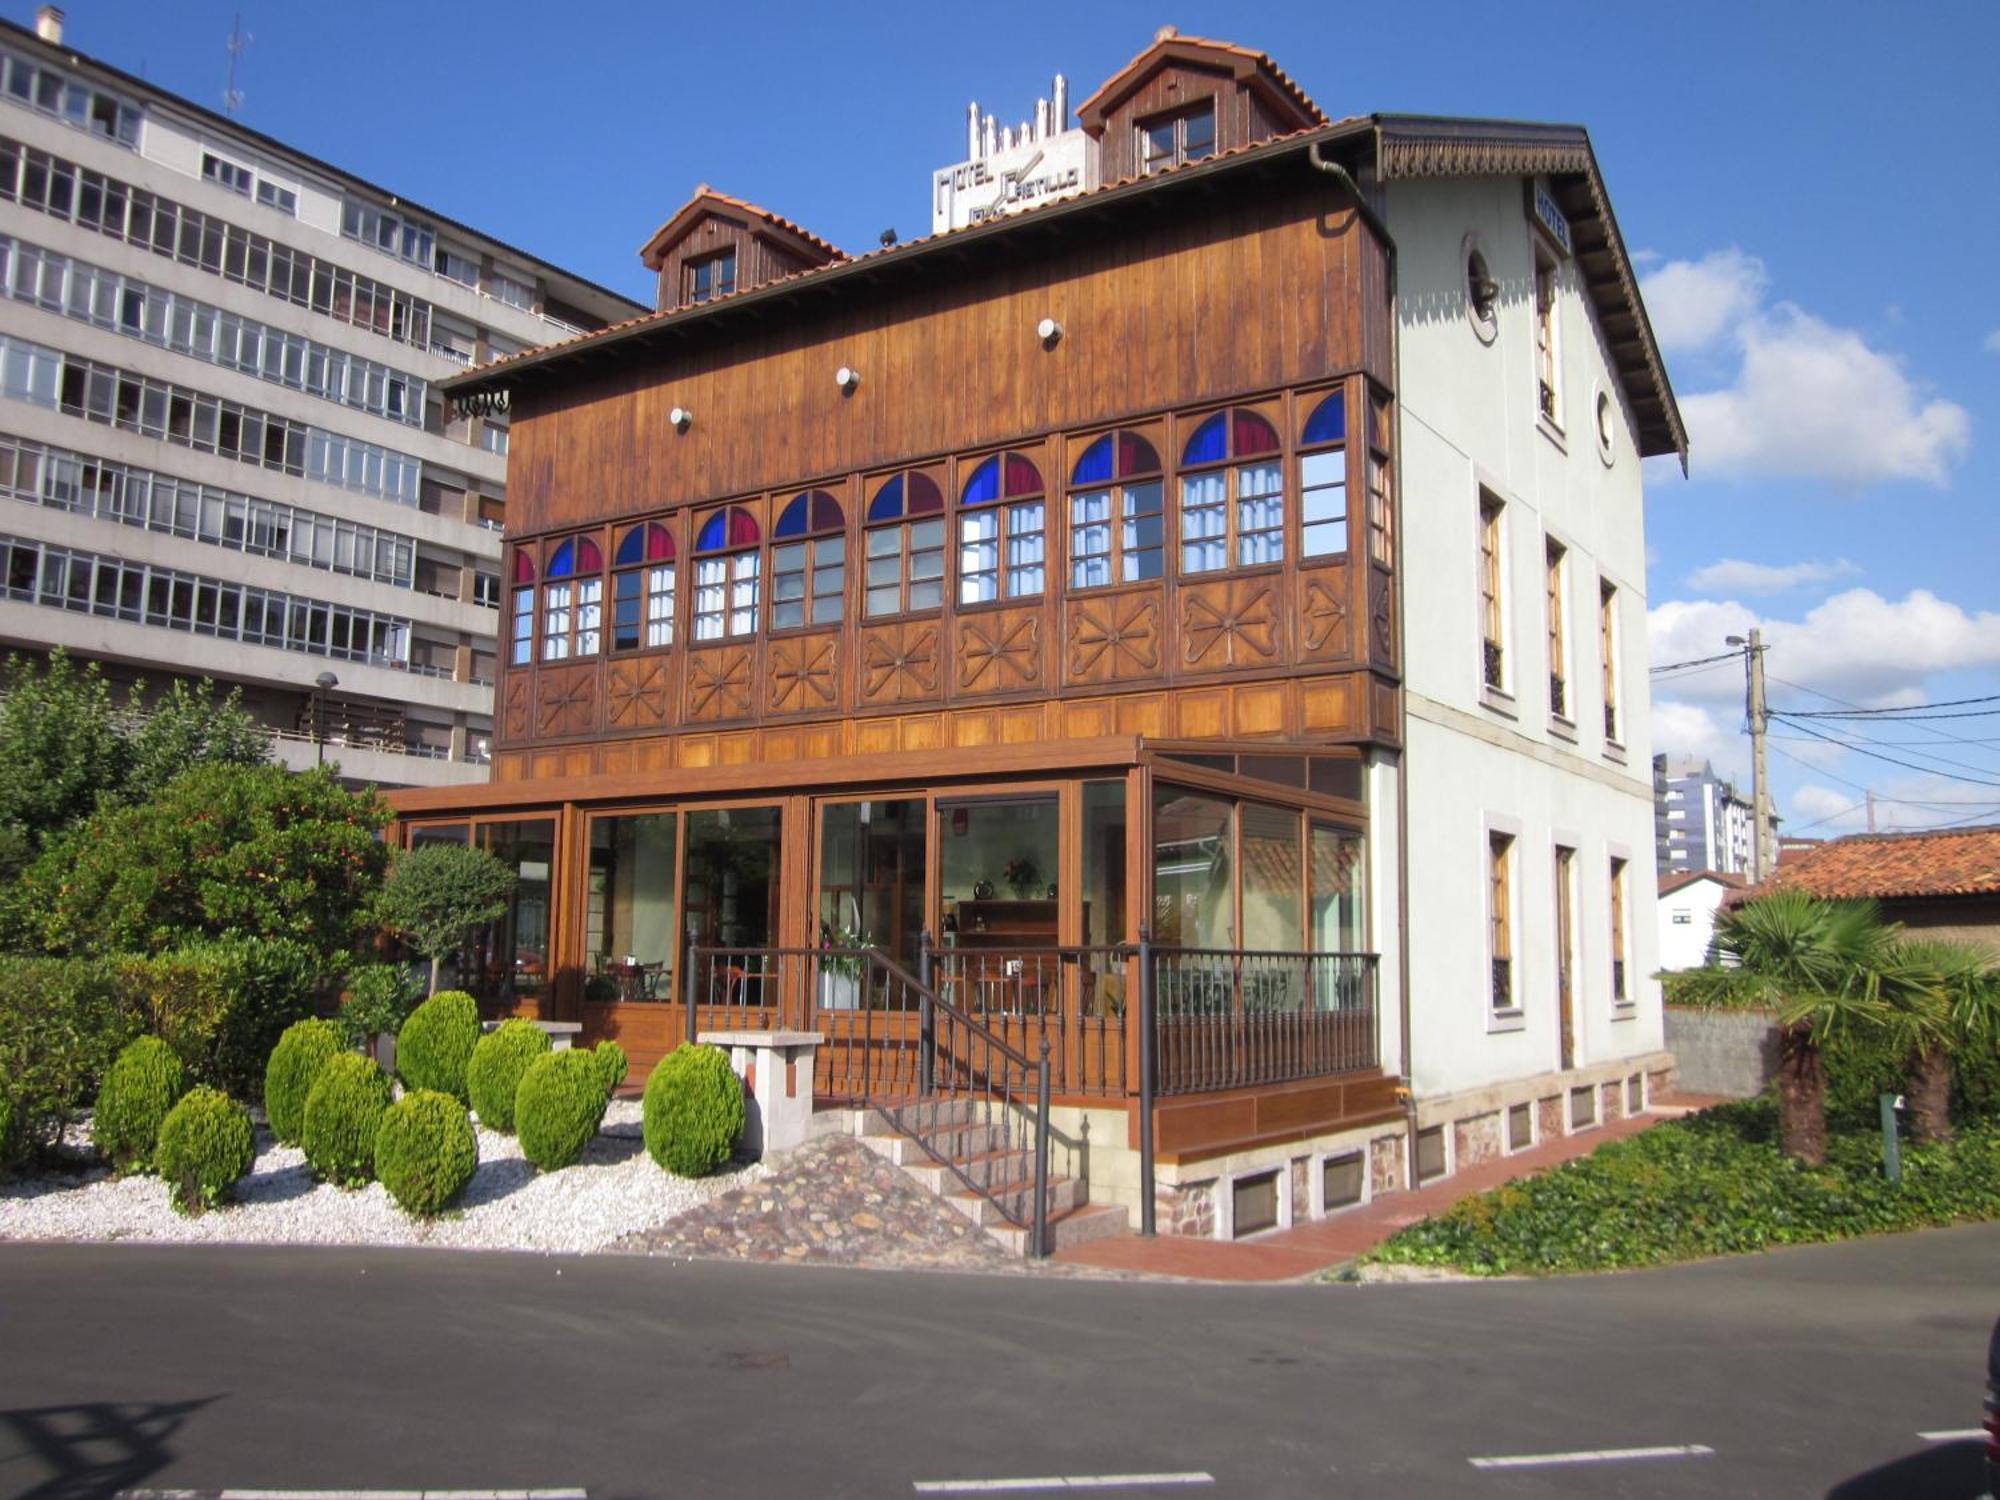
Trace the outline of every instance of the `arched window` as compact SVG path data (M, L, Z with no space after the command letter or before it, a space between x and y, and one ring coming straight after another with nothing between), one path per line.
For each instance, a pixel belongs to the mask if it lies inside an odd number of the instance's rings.
M1045 592L1045 507L1042 478L1037 466L1025 456L1012 452L990 456L974 467L961 493L960 526L961 559L959 573L962 604L986 603L1002 597L1030 597Z
M602 643L603 556L597 542L586 535L559 541L550 552L544 574L542 609L542 660L546 662L597 655Z
M1301 434L1300 477L1301 553L1305 558L1342 555L1348 551L1346 429L1344 395L1337 391L1323 398L1309 415Z
M1137 433L1123 431L1099 437L1086 448L1073 469L1069 499L1072 587L1081 589L1159 578L1163 572L1163 493L1159 459L1153 445Z
M711 512L699 526L693 550L697 568L692 637L696 642L754 635L758 622L760 574L760 530L754 517L744 508L732 506Z
M1183 573L1194 573L1283 561L1284 549L1284 509L1279 437L1268 421L1251 410L1240 409L1212 414L1198 424L1183 449L1180 518Z
M844 597L845 519L839 503L826 492L816 490L799 493L785 506L773 530L772 565L772 630L785 630L838 622L842 618Z
M922 471L913 470L891 476L878 487L867 508L865 614L871 617L941 609L944 589L945 528L943 495L934 478Z
M659 522L645 522L628 528L620 538L614 554L612 650L620 652L673 645L676 589L675 549L671 533Z
M530 549L517 547L514 556L512 580L510 649L510 664L516 666L528 665L533 661L536 566Z

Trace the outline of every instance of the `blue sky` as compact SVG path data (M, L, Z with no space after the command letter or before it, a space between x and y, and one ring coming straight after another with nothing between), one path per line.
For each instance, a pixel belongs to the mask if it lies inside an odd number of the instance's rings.
M1264 48L1332 115L1393 110L1583 122L1590 128L1694 437L1693 478L1660 464L1647 483L1655 661L1710 655L1752 622L1765 625L1775 708L1910 704L1999 693L2000 299L1991 295L2000 243L2000 99L1990 62L2000 51L2000 7L1980 0L1890 8L1843 3L1627 5L1191 5L837 6L770 0L754 9L602 3L437 5L244 1L243 122L640 299L650 299L635 249L700 180L766 204L851 250L928 229L927 173L961 155L967 100L1019 119L1060 69L1079 99L1167 24ZM1878 793L1884 826L2000 820L2000 717L1818 727L1917 768L1898 767L1779 728L1772 777L1788 827L1822 834L1860 826L1863 787ZM71 0L71 44L212 107L221 101L234 3ZM1747 781L1739 665L1728 661L1657 685L1658 746L1706 755ZM27 24L35 7L6 0L4 14Z

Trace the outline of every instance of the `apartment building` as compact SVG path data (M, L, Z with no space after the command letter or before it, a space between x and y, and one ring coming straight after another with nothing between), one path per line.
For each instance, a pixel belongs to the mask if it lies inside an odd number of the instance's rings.
M436 384L449 374L636 314L627 299L68 47L60 11L45 7L33 31L0 22L0 501L0 647L31 651L62 647L154 692L182 674L238 686L288 764L335 759L352 779L396 786L485 780L490 755L508 430L504 414L450 420Z
M1755 822L1753 804L1739 794L1734 784L1718 775L1711 764L1697 757L1660 756L1656 759L1656 865L1662 874L1680 874L1705 870L1734 875L1751 875L1755 860Z

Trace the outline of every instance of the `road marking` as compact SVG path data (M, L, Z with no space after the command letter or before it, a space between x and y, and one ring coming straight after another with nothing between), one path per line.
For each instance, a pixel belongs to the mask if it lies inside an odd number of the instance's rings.
M1467 1460L1473 1467L1483 1469L1503 1469L1710 1456L1715 1452L1708 1445L1689 1445L1661 1446L1611 1450L1592 1450L1549 1454L1478 1457Z
M1205 1471L1171 1473L1058 1476L969 1480L913 1481L913 1489L920 1494L979 1494L1074 1490L1104 1490L1124 1488L1213 1485L1214 1477Z
M1984 1439L1989 1435L1984 1428L1969 1428L1964 1429L1918 1432L1919 1439L1929 1442L1949 1442Z
M587 1492L581 1487L552 1489L362 1490L207 1489L144 1489L119 1491L115 1500L587 1500Z

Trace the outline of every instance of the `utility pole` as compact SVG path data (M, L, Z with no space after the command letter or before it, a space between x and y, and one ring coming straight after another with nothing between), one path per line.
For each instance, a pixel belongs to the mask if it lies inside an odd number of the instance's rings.
M1725 638L1725 644L1742 648L1746 657L1747 680L1747 713L1753 756L1754 879L1760 883L1774 870L1776 862L1774 818L1772 812L1766 758L1767 710L1761 629L1752 627L1746 637L1732 635Z
M1866 807L1866 823L1867 831L1872 834L1877 831L1875 806L1875 795L1871 789L1866 789L1865 793Z

